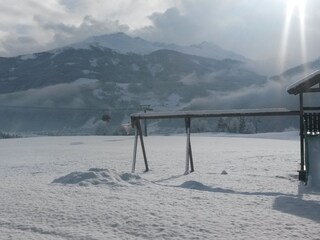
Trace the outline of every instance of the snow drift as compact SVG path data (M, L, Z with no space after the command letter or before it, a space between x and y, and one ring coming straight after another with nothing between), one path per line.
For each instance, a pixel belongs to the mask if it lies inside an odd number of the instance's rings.
M87 171L76 171L56 179L51 183L70 184L75 184L80 186L99 185L107 185L113 187L118 187L129 186L133 184L137 184L139 185L143 184L143 181L139 175L130 173L119 173L114 170L105 169L97 168L91 168Z

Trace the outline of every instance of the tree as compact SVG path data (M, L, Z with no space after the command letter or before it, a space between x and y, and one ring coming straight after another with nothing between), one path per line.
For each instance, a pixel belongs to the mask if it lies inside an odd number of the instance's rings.
M228 130L228 126L222 117L220 117L217 124L217 131L220 132L226 132Z
M107 122L107 123L110 122L111 118L109 114L104 114L102 117L102 121Z
M239 124L240 126L239 121L240 121L239 118L232 118L231 121L230 121L228 126L229 128L228 127L229 132L234 133L239 133Z
M244 117L240 117L239 120L239 133L246 133L246 122Z
M19 138L19 136L15 134L11 134L0 131L0 139L16 138Z

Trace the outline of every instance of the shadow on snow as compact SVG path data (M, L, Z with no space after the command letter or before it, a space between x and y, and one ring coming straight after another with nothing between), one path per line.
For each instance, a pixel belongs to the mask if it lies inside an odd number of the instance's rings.
M216 187L216 188L202 184L202 183L195 181L187 181L179 185L174 187L178 187L188 189L192 189L200 191L212 192L221 193L235 194L246 195L255 195L260 196L258 195L265 196L288 196L292 197L296 195L288 194L286 194L278 192L246 192L236 191L229 189L222 188Z
M186 181L180 185L172 187L176 187L201 191L220 193L233 194L247 195L264 196L276 197L273 204L273 209L281 212L309 219L313 221L320 222L320 205L319 201L306 200L302 198L304 194L314 194L318 195L320 193L315 192L310 189L306 188L306 186L300 185L298 191L298 195L291 194L287 194L279 192L248 192L236 191L229 189L208 186L196 181Z

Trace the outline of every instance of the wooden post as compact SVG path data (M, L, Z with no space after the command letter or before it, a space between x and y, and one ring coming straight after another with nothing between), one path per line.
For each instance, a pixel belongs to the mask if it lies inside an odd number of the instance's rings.
M150 108L150 105L140 105L141 109L142 108L144 113L146 113L148 111L154 110ZM146 137L148 136L147 129L147 120L148 119L144 118L144 136Z
M190 164L190 169L191 167L190 172L194 172L193 155L192 157L192 155L191 140L190 138L189 143L189 150Z
M147 120L145 117L144 122L144 136L147 137L148 136L147 131ZM148 112L147 111L146 107L144 110L144 113Z
M185 168L185 174L188 174L189 172L189 157L190 149L189 151L190 145L190 129L188 124L189 124L188 118L185 118L186 135L187 136L186 151L186 160L185 165L186 163Z
M133 156L132 169L132 173L136 172L135 171L136 160L137 152L137 148L138 136L139 134L142 150L144 159L145 167L145 172L149 171L148 165L145 148L144 146L143 135L141 128L140 121L139 119L134 119L132 122L135 129L135 134L134 145Z
M147 137L148 136L147 131L147 119L144 119L144 136Z
M189 118L185 118L185 123L187 139L186 148L186 161L185 174L188 174L189 172L189 162L191 167L190 172L193 172L194 170L193 160L192 153L191 142L190 138L191 132L191 119Z
M137 150L137 144L138 136L138 132L135 120L133 123L133 126L135 130L134 148L133 153L132 169L132 173L136 172L135 171L136 160Z
M145 172L149 171L147 159L146 154L144 143L142 129L141 130L140 120L137 120L136 123L137 128L139 137L140 137L140 141L143 154L145 166Z
M299 95L300 113L300 152L301 158L299 176L299 180L304 181L306 180L305 163L305 157L304 140L305 136L304 135L304 121L303 117L304 113L303 102L303 93L300 93Z

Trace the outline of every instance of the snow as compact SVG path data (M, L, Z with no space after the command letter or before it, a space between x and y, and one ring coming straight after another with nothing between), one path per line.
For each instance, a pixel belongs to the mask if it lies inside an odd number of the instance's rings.
M10 81L12 81L18 78L16 77L10 77L6 78Z
M95 84L100 81L97 79L84 78L80 78L76 80L71 83L71 84L76 85L88 85Z
M160 64L148 64L148 68L153 77L155 77L157 73L159 73L163 71L164 69L162 65Z
M70 45L64 48L83 49L89 49L93 47L97 47L102 49L107 48L111 49L117 52L124 54L132 53L143 54L148 54L161 49L167 49L193 55L212 58L217 59L234 59L246 62L247 60L246 58L234 52L223 49L214 43L210 43L204 42L200 44L196 45L187 46L183 46L172 44L159 43L155 42L150 42L138 37L133 38L121 32L118 33L91 37L81 42L75 43Z
M65 65L70 66L75 65L75 63L73 62L68 62L66 63L65 64Z
M120 62L121 61L117 58L113 59L111 59L112 64L114 65L118 65Z
M97 61L99 60L95 59L92 59L88 62L90 62L90 66L93 67L97 67L98 65Z
M97 118L96 117L92 117L90 118L86 121L86 123L80 128L85 129L91 129L97 126L101 121L97 120Z
M257 135L224 135L220 134L192 135L191 140L193 149L195 172L184 176L185 152L186 137L182 135L166 136L150 136L145 139L147 154L151 171L144 173L142 154L138 148L137 170L135 174L130 173L133 145L133 136L105 136L41 137L0 140L1 157L0 162L1 192L0 197L0 239L157 239L317 239L319 234L320 210L320 195L317 190L301 184L297 179L297 172L299 160L299 136L296 132ZM228 174L221 174L224 170Z
M320 75L320 70L317 70L313 72L302 79L294 83L287 87L287 91L291 94L295 94L295 96L298 92L297 87L298 89L300 85L305 84L307 83L305 82L311 81L309 80L317 76L318 75ZM309 86L311 84L310 82Z
M97 88L99 89L94 89L93 92L93 96L96 97L96 98L101 100L104 99L104 92L102 88Z
M92 37L87 39L83 43L72 44L71 47L76 48L82 48L86 49L92 46L104 48L109 48L121 53L125 54L127 53L134 52L139 54L143 54L152 52L160 49L153 44L139 38L133 38L123 33L117 33L115 34L105 35Z
M21 55L20 58L22 60L32 60L37 58L37 55L35 54L29 54L25 55Z
M72 184L76 184L80 186L96 185L103 184L108 185L112 187L128 186L128 184L138 184L141 179L140 175L136 175L131 173L124 173L118 174L116 171L107 169L92 168L87 171L81 172L73 172L65 176L56 179L51 183Z
M133 64L131 65L132 71L136 72L140 70L140 68L137 64Z
M167 107L170 107L170 109L174 109L176 107L180 107L181 101L182 103L182 97L179 95L175 93L173 93L169 95L166 102L165 103Z

